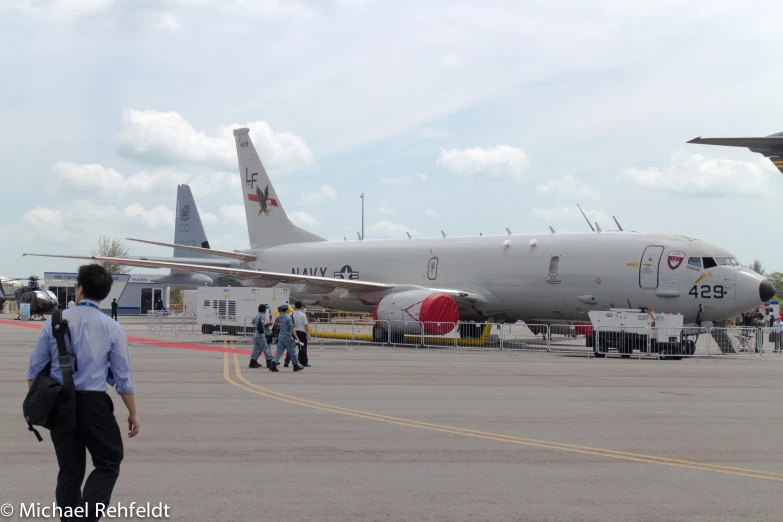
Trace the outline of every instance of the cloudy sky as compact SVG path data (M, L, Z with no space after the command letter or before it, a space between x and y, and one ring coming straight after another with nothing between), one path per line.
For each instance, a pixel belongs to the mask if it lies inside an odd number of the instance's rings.
M783 130L781 2L690 1L629 2L617 0L583 1L382 2L378 0L0 0L0 179L3 204L0 219L0 274L11 278L77 267L73 261L21 258L21 252L89 253L101 234L172 241L176 184L191 184L213 247L227 249L248 247L231 129L247 125L284 205L299 224L324 237L354 239L360 226L361 192L366 193L366 236L373 239L417 236L503 234L505 226L516 232L587 231L576 202L607 230L615 215L626 230L687 234L722 245L747 263L758 257L772 270L783 270L783 234L778 223L783 178L767 160L746 150L684 144L693 137L766 135ZM132 254L171 255L167 249L130 244Z

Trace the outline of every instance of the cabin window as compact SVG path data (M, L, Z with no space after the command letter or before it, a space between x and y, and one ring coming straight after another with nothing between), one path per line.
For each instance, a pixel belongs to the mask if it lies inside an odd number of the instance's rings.
M552 276L559 274L558 273L560 256L553 256L550 258L549 271L549 275Z
M701 269L702 267L702 262L700 257L690 257L688 261L688 265L697 268Z
M714 258L710 257L704 257L703 260L703 267L706 269L712 268L718 266Z

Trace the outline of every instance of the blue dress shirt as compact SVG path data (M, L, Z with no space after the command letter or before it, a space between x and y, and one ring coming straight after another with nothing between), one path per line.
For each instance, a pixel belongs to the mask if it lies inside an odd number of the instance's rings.
M70 339L66 336L66 348L70 356L74 370L73 377L75 389L79 391L105 391L109 364L110 362L115 384L116 391L121 394L134 394L135 390L127 339L122 326L101 311L95 302L84 299L74 308L62 312L63 320L68 320ZM27 380L34 380L47 364L51 363L50 376L62 384L62 375L59 363L57 344L52 334L51 317L44 325L31 355L27 376Z

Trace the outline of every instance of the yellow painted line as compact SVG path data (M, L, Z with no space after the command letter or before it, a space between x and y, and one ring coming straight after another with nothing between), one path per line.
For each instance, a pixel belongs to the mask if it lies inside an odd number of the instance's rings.
M379 422L481 439L576 453L649 464L655 464L716 473L783 482L783 473L779 473L709 464L698 462L583 446L490 433L387 416L315 402L276 392L257 385L249 381L242 375L239 360L236 354L232 354L234 361L234 369L238 383L230 377L228 354L224 354L223 378L229 383L243 390L268 398L313 409Z

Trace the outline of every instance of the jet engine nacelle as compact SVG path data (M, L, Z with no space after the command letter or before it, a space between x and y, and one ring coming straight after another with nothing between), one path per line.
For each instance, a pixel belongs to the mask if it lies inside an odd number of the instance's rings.
M422 289L392 293L382 298L378 304L375 312L376 318L380 321L389 321L389 329L393 332L403 331L410 334L416 334L421 333L422 327L426 335L443 335L451 331L459 320L459 311L454 299L447 295L436 291Z

